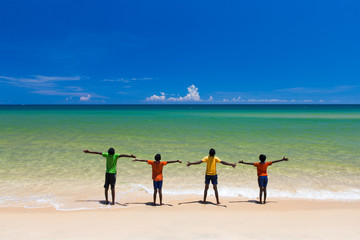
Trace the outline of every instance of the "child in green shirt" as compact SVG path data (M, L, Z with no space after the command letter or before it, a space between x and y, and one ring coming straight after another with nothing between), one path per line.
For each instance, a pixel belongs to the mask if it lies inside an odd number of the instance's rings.
M107 205L109 203L108 199L108 195L109 185L111 185L112 201L111 205L115 205L115 193L116 175L117 171L116 168L117 164L117 160L121 157L137 158L134 155L116 154L114 148L109 148L108 153L94 152L87 150L83 150L84 153L98 154L101 155L106 158L106 167L105 182L104 186L105 190L105 199Z

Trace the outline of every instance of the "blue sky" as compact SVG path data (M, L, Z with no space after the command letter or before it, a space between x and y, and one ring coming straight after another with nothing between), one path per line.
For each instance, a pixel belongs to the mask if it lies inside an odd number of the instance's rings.
M0 5L0 104L116 104L173 103L360 103L360 34L359 1L305 1L195 1L137 1L68 1L64 0L40 1L1 0Z

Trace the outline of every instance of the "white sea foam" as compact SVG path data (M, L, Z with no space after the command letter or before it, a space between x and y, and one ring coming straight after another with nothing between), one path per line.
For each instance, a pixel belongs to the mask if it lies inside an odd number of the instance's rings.
M56 199L55 197L50 195L44 196L36 196L32 195L27 197L12 196L8 196L0 197L0 207L19 207L32 208L57 207Z
M360 189L354 189L346 191L330 191L326 190L306 189L302 189L294 191L293 192L284 190L268 189L268 197L276 197L294 199L305 199L324 200L347 201L353 201L360 200ZM242 188L219 188L219 195L226 197L236 197L240 196L248 198L257 198L259 194L258 189ZM188 190L167 190L163 191L164 194L173 195L203 195L203 189L190 189ZM213 193L212 189L209 189L209 195L212 195Z
M345 191L331 191L327 190L307 189L300 189L293 191L282 190L274 189L268 189L268 197L275 197L295 199L333 200L338 201L353 201L360 200L360 189L352 189ZM240 196L248 198L257 198L259 194L258 188L225 188L219 188L219 192L220 196L229 197L236 197ZM163 192L164 195L180 196L183 195L203 195L203 188L193 189L185 189L187 190L179 189L164 189ZM148 187L141 184L131 184L129 189L123 192L125 193L142 192L152 194L153 189ZM213 194L213 190L210 188L208 192L209 196Z
M92 207L86 206L78 206L81 204L73 204L74 201L68 202L50 195L48 196L35 196L33 195L28 197L18 197L12 196L0 197L0 208L9 207L22 207L30 209L41 208L46 208L50 207L60 211L66 211L87 210L103 208L109 208L109 205L97 205Z
M110 205L103 205L94 200L92 203L78 202L70 197L67 200L56 197L52 195L47 195L37 196L33 195L28 197L22 197L8 196L0 197L0 208L9 207L40 208L52 207L53 208L60 211L68 211L87 210L103 208L110 208ZM280 198L297 199L320 200L351 201L355 201L360 200L360 189L355 189L344 191L334 191L310 189L300 189L295 191L291 191L272 189L268 189L268 198ZM256 199L258 196L258 190L249 188L220 188L219 193L220 197L231 197L236 198L241 196L251 199ZM178 197L193 195L202 196L204 190L199 188L200 189L176 190L164 190L163 195L180 196ZM140 184L134 184L129 186L129 188L122 192L123 196L129 193L145 193L151 195L153 190L152 189ZM213 192L210 188L208 196L213 196ZM119 208L124 206L115 206Z

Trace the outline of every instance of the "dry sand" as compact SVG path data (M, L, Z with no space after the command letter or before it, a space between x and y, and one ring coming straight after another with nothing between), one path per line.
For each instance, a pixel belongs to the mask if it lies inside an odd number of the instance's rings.
M125 239L167 239L171 240L182 239L308 239L360 239L360 228L358 224L360 213L360 202L344 202L293 200L285 199L270 199L266 205L258 205L256 201L243 198L221 198L223 205L219 206L212 204L202 204L198 202L200 196L191 196L181 199L164 196L166 205L159 207L150 206L151 195L141 196L135 196L125 205L118 205L103 209L70 211L61 211L50 208L29 209L8 207L0 209L0 239ZM209 197L209 201L214 201L213 197Z

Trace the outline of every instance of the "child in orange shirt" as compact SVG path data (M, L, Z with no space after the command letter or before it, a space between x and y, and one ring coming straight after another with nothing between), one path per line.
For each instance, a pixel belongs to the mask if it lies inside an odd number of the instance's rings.
M154 189L153 200L154 206L156 206L156 199L157 191L159 192L160 204L160 205L164 205L162 203L162 190L163 176L162 174L163 166L169 163L175 163L177 162L182 163L182 162L178 160L174 161L165 161L161 162L161 156L160 154L156 154L154 158L155 158L156 161L147 160L143 160L135 159L132 161L146 162L150 165L152 166L152 176Z
M262 203L262 193L264 193L264 200L263 204L267 203L266 202L267 193L266 189L268 181L267 167L275 163L283 161L288 161L288 158L285 158L285 156L280 160L265 162L266 158L266 156L262 154L259 157L260 162L256 163L247 163L241 160L237 163L247 164L248 165L252 165L257 168L258 179L258 183L260 190L259 196L260 202L261 205Z

